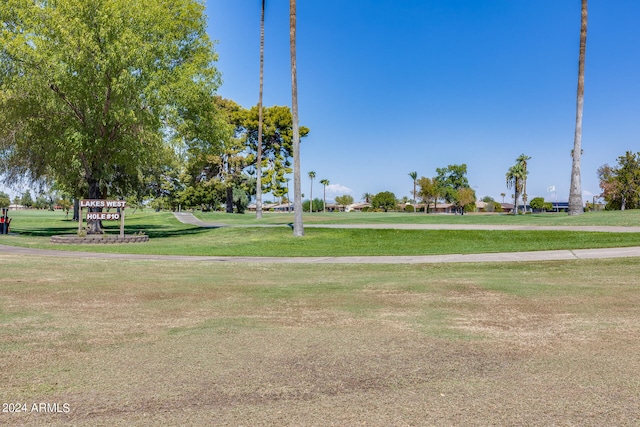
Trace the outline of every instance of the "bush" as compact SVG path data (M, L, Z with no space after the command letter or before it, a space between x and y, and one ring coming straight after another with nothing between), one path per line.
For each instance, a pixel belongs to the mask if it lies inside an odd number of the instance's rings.
M405 212L415 212L415 207L413 205L407 204L404 209Z

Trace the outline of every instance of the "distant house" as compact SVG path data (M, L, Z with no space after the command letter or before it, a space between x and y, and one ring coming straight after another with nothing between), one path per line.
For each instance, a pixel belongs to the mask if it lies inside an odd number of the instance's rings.
M506 203L502 203L500 204L503 210L503 213L512 213L514 209L514 204Z
M371 203L353 203L353 204L346 206L345 211L349 212L353 211L358 212L362 212L363 209L371 207Z
M262 208L263 212L293 212L293 204L283 203L284 204L272 203L263 203ZM255 212L257 208L255 202L247 206L247 210L252 211L250 212Z

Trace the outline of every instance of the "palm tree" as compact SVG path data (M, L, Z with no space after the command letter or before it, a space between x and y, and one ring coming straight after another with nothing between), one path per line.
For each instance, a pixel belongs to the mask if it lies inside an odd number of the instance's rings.
M418 175L416 171L413 171L409 173L409 175L413 181L413 203L416 203L416 191L417 177ZM418 212L417 211L414 205L414 212Z
M262 101L263 97L263 86L264 64L264 26L265 4L265 0L261 0L261 5L260 42L260 60L259 83L259 91L258 112L259 116L258 131L257 156L256 161L256 218L258 219L262 218L262 170L261 166L262 160L263 114L263 105Z
M523 168L521 164L516 163L514 166L510 167L506 175L506 180L507 188L509 189L514 188L514 214L518 214L518 202L519 196L522 191L523 179L525 175Z
M366 203L370 203L372 198L373 198L373 194L367 192L363 194L362 198Z
M320 180L320 182L324 187L323 192L323 212L326 212L326 188L330 183L331 182L327 179Z
M569 215L578 215L583 213L581 186L581 179L580 160L582 151L581 147L582 127L582 122L584 98L584 76L587 30L587 20L588 16L587 9L587 0L582 0L581 15L580 47L579 52L579 63L577 92L576 113L576 121L574 139L574 145L572 155L572 167L569 200L569 207L568 211Z
M302 212L300 161L300 142L298 109L297 86L296 51L296 0L290 0L290 45L291 67L292 91L292 115L294 167L294 221L293 236L300 237L304 235Z
M504 197L507 195L504 193L499 194L501 195L502 199L502 203L504 203Z
M313 210L313 192L312 194L313 188L313 180L315 179L316 175L315 171L314 171L307 172L311 182L310 197L310 211L312 214Z
M527 170L527 161L531 159L531 157L524 154L521 154L516 160L517 163L522 165L524 173L523 184L522 196L525 213L526 213L527 194L526 187L526 182L528 173Z

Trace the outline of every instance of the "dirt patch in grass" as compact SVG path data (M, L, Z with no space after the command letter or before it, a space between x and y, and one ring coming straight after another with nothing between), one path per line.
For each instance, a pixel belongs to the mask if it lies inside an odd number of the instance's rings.
M0 278L0 401L28 404L28 413L0 413L0 423L10 425L129 426L133 425L328 426L358 425L397 426L428 425L637 425L640 421L640 319L637 283L640 267L634 260L504 265L418 266L334 266L329 273L324 266L204 265L152 262L74 261L49 259L35 258L46 279L21 259L0 259L11 273ZM32 403L58 403L63 410L53 413L31 412Z

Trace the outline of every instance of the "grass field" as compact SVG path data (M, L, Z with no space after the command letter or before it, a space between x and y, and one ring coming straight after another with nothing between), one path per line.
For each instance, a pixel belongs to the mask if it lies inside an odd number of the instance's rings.
M640 266L636 259L504 264L424 265L335 265L329 270L319 265L197 264L181 262L125 261L20 257L0 253L0 403L25 404L28 413L0 412L0 424L16 426L141 426L174 425L283 426L540 425L589 426L640 424L640 293L638 289ZM32 412L33 403L57 404L69 413Z
M18 235L0 236L0 243L27 247L102 252L184 255L252 256L337 256L360 255L424 255L458 253L463 254L474 253L639 246L640 239L637 233L612 233L556 231L402 230L342 229L320 229L306 228L304 238L294 238L287 224L292 216L285 214L266 214L264 219L258 222L252 214L232 215L217 213L197 213L201 220L240 226L214 229L199 228L179 223L171 213L140 212L126 215L126 233L144 232L150 236L150 242L144 244L122 245L53 245L49 240L51 235L76 233L77 223L65 219L62 212L28 211L10 212L13 218L12 229ZM627 226L640 224L640 213L636 211L588 213L575 218L562 214L521 215L466 215L462 216L388 213L321 213L305 216L307 224L336 223L435 223L530 225L610 225ZM118 234L118 222L105 222L108 233ZM282 227L259 227L278 224Z
M315 224L327 223L346 224L409 223L424 224L476 224L509 225L513 224L524 225L573 225L636 226L640 225L640 210L627 210L625 211L611 211L587 212L579 216L570 216L565 213L542 213L522 215L488 214L470 214L462 215L411 213L396 212L378 213L369 212L327 213L304 213L304 223ZM293 222L293 214L279 213L265 213L262 220L256 220L254 212L241 215L236 215L217 212L195 212L196 216L204 221L217 222L232 224L287 224Z

